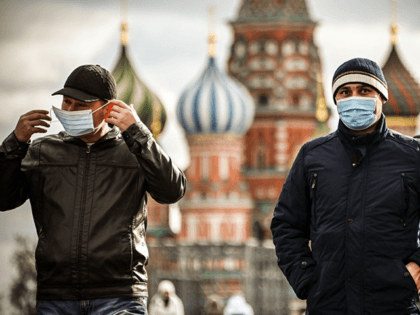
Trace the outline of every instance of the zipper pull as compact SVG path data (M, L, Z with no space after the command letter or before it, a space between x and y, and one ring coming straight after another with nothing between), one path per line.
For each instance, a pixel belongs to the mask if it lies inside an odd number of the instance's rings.
M89 154L91 149L91 145L87 145L87 150L85 151Z
M315 172L314 176L311 188L314 189L316 185L316 179L317 175Z

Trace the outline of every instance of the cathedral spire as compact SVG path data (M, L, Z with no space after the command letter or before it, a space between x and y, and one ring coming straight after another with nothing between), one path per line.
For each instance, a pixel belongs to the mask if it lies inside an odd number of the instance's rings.
M164 106L158 97L153 93L149 89L138 76L134 69L128 56L128 43L129 39L128 32L128 15L127 0L121 0L121 53L112 72L117 84L117 92L119 99L128 104L133 104L141 120L151 131L155 139L160 135L165 125L167 116Z
M389 0L391 1L390 5L391 9L390 9L391 29L391 42L394 46L397 44L398 40L399 26L397 20L398 22L398 1L400 0Z
M124 47L128 45L129 36L128 31L128 22L126 21L122 21L121 24L121 43Z
M120 5L120 9L121 29L121 43L124 47L128 45L129 36L128 31L128 21L127 23L128 17L127 18L128 14L127 0L121 0Z
M317 74L317 90L316 111L316 117L319 122L325 122L328 118L329 114L328 113L327 106L324 95L324 91L322 79L322 75L319 71Z
M208 45L209 57L214 58L216 54L216 9L214 5L210 5L208 9L208 17L209 39L209 47Z

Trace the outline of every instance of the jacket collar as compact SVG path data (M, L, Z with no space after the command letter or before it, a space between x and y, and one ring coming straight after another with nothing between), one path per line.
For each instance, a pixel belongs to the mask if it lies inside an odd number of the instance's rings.
M341 120L339 120L338 131L338 135L341 141L352 146L365 145L370 146L380 142L385 138L389 131L389 130L386 124L386 119L384 114L382 113L377 125L374 131L370 133L358 136L354 134L349 128L345 126Z
M108 140L114 139L120 136L122 134L121 133L118 127L114 126L113 126L106 135L105 135L97 141L94 143L96 144L104 142ZM67 132L63 131L59 133L61 135L64 142L79 145L85 145L86 143L79 137L70 136Z

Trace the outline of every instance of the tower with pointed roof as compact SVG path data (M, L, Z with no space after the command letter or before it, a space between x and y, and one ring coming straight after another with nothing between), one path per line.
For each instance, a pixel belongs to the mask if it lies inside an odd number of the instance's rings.
M270 239L269 226L273 209L292 162L302 144L313 137L328 133L326 125L328 113L323 93L321 70L321 62L313 38L316 24L310 17L305 0L242 0L236 20L231 22L234 34L228 66L229 72L248 88L256 104L255 117L253 124L245 137L245 152L243 174L250 187L254 202L254 234L261 239Z
M252 208L252 203L246 183L242 179L241 170L243 151L242 137L251 125L254 115L254 105L247 90L238 82L230 78L218 68L215 56L215 36L212 32L209 37L209 56L207 64L200 77L186 88L182 94L177 107L177 117L186 134L190 150L190 158L191 162L186 172L188 180L188 185L186 194L180 202L182 217L182 226L181 231L177 238L181 242L224 242L228 241L239 242L246 241L250 235L249 213Z
M398 35L399 27L395 20L391 26L391 49L388 57L382 69L388 85L389 100L383 105L383 112L386 117L388 127L406 135L415 136L418 126L418 121L417 117L420 112L420 86L414 79L403 63L398 53L397 45L398 41ZM396 6L393 10L396 15Z
M117 84L117 92L118 98L128 104L133 104L134 107L141 120L149 129L152 133L154 138L157 140L165 125L167 117L165 108L160 100L143 82L136 73L128 56L128 44L129 40L128 27L128 23L124 20L121 24L121 41L120 54L112 72ZM162 236L167 235L172 233L170 225L170 212L174 205L164 205L156 203L149 194L147 207L148 211L148 235Z
M152 133L155 139L157 139L161 133L165 125L167 117L165 109L161 101L143 82L136 73L130 61L127 53L128 47L128 22L123 22L121 26L121 49L119 58L112 72L117 84L117 93L119 98L128 104L133 104L142 122L145 123Z

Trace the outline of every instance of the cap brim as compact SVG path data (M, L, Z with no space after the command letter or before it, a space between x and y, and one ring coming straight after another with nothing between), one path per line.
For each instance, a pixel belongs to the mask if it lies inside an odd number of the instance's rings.
M51 95L62 95L84 102L91 102L96 101L101 99L98 97L84 92L73 88L66 87L55 92Z

